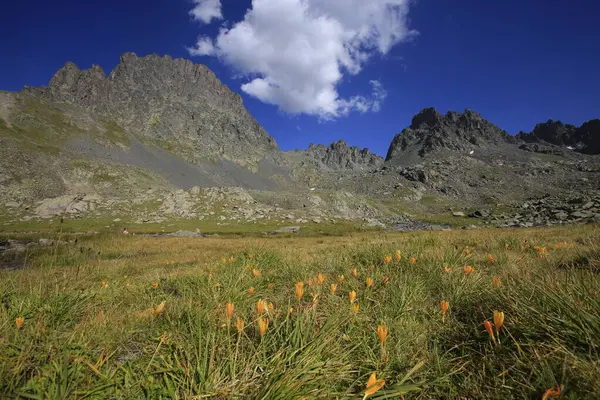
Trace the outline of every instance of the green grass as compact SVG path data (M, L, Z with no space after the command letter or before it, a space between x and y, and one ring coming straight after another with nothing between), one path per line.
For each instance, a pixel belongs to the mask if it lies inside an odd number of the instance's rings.
M534 153L534 157L536 157L544 161L561 161L565 159L565 157L560 155L552 154L538 153Z
M301 226L300 232L295 234L281 234L276 237L287 237L340 236L356 232L367 232L380 230L378 228L366 227L357 222L340 220L335 223L327 223L317 224L313 223L303 224L297 224L292 221L287 223L264 221L259 221L255 224L246 222L240 224L233 221L226 221L206 219L201 221L188 219L178 220L170 220L160 223L147 223L139 224L125 216L121 216L121 221L113 222L116 216L106 217L75 219L64 218L64 224L60 224L60 216L47 220L41 220L21 221L0 226L0 235L4 232L34 232L51 234L84 232L117 233L121 231L123 227L127 226L130 232L139 234L168 233L183 230L195 231L199 229L203 234L214 234L232 236L262 237L264 234L286 226ZM152 207L156 202L151 202L134 206L138 211L145 206ZM0 217L0 222L4 221Z
M98 398L156 398L273 399L362 398L369 375L375 371L386 385L371 398L440 399L477 399L540 398L547 389L560 387L564 399L597 399L600 387L600 228L591 225L544 229L400 233L371 232L336 237L254 238L149 238L108 234L79 239L75 245L39 250L30 255L30 267L0 274L0 397L45 399ZM492 341L481 322L492 319L494 310L506 313L504 325ZM389 328L388 339L382 347L376 333L378 324ZM352 311L347 293L357 291L358 314ZM305 292L300 302L295 296L295 282L304 281ZM265 334L261 337L257 325L259 317L270 322ZM451 305L443 323L439 301L447 300ZM236 306L229 326L225 310L229 301ZM256 310L259 298L272 305L259 315ZM399 250L402 256L386 264L383 258ZM467 263L476 269L470 276L462 271ZM25 318L21 330L14 326L17 317ZM164 312L155 316L155 308L164 301ZM237 317L245 322L239 333L235 325ZM375 280L372 288L365 285L367 276ZM330 292L330 283L338 283L336 294ZM492 285L493 276L500 278L500 286ZM316 283L318 273L323 274L323 284Z
M424 195L421 200L420 200L422 204L428 206L432 206L438 204L439 200L440 200L439 197L430 195Z
M440 224L445 225L456 228L457 227L461 227L467 225L481 225L481 220L476 218L466 217L456 217L450 214L439 214L437 215L419 215L414 218L424 222L435 224Z
M131 141L126 132L120 125L113 121L104 122L103 126L105 130L104 136L110 141L116 144L120 144L128 147L131 145Z
M37 153L41 152L45 154L58 155L63 143L69 138L76 136L80 132L76 125L72 124L61 110L55 106L48 104L41 100L32 97L25 96L20 101L19 105L21 113L28 117L19 121L18 124L13 123L10 129L4 121L0 126L0 135L11 138L19 142L19 150L29 153L33 152Z

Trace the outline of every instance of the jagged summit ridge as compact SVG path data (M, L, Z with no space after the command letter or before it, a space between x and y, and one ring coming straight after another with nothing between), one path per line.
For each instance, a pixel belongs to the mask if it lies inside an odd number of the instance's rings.
M188 158L197 158L220 156L243 164L255 164L267 154L279 151L277 144L245 109L241 96L232 91L215 76L206 66L183 59L174 59L169 56L150 55L138 58L134 53L124 53L120 58L120 62L108 77L97 64L86 70L80 70L73 62L67 62L54 76L46 89L26 88L26 92L44 96L53 102L67 102L99 114L112 116L124 128L147 137L176 142L185 150L189 150Z
M550 119L546 122L537 124L531 133L520 132L517 136L517 138L527 143L545 143L558 146L567 146L571 149L587 154L600 154L600 119L595 119L585 122L579 127Z
M476 146L484 146L495 145L515 141L507 133L485 119L477 112L467 109L462 113L448 111L445 115L441 114L434 108L425 108L413 117L410 126L394 137L386 156L386 161L394 162L406 152L409 151L423 157L430 153L441 150L447 150L464 152Z
M383 158L371 152L368 148L360 149L355 146L350 146L342 139L327 146L320 144L316 145L311 143L307 150L307 154L331 169L354 169L377 168L383 164Z

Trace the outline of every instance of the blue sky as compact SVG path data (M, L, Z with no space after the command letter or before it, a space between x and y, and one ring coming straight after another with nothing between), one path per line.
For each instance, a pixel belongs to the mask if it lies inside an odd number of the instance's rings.
M189 13L197 4L184 0L106 0L101 3L62 0L34 1L6 3L0 15L0 90L19 90L25 85L37 86L46 85L56 70L70 59L83 69L99 63L107 73L117 64L121 53L131 50L139 56L154 53L188 58L207 65L233 90L242 94L247 108L277 141L282 149L306 148L311 143L328 143L343 138L352 145L369 148L384 156L392 137L409 124L412 116L425 107L435 106L439 111L473 109L512 134L522 130L530 131L536 123L552 118L575 124L600 116L600 26L597 22L600 3L589 0L540 0L489 2L478 0L417 0L409 6L404 29L418 31L383 52L371 48L368 61L359 63L360 72L353 74L341 67L342 78L334 81L333 89L348 105L354 97L367 104L368 111L362 112L353 105L345 116L336 102L338 115L325 121L318 111L311 110L310 93L301 99L280 98L274 93L269 105L255 89L242 91L242 87L261 74L243 74L249 70L248 61L239 61L239 49L218 48L217 34L222 23L230 30L244 17L251 0L223 0L221 12L224 19L211 19L208 24L192 18ZM192 57L188 49L196 44L199 36L210 37L217 49L212 55ZM371 81L377 81L388 95L383 99L373 95ZM276 65L279 77L287 71L276 60L270 59L271 66ZM281 108L299 110L301 114L290 114ZM341 24L353 22L346 17L340 16ZM320 80L315 78L315 89L319 89ZM276 31L278 40L286 36Z

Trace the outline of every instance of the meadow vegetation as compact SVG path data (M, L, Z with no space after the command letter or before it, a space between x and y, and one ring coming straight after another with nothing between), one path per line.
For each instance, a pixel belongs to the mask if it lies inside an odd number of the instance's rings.
M79 238L76 244L49 248L29 254L26 268L0 272L0 397L40 399L122 398L181 399L198 398L305 399L328 398L481 399L598 399L600 395L600 230L596 224L561 228L398 233L364 232L340 236L165 238L105 234Z

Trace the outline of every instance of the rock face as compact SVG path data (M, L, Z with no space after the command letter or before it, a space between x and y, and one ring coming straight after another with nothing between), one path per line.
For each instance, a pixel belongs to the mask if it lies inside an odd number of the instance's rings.
M127 130L154 139L179 143L183 149L189 149L197 158L221 156L234 161L241 165L254 165L268 153L278 150L277 144L245 109L241 97L230 90L206 66L195 64L188 60L152 55L139 58L134 53L125 53L120 57L120 62L108 78L98 65L88 70L81 70L70 61L58 71L51 80L48 88L39 89L27 88L30 93L42 94L53 101L70 103L102 115L109 115Z
M511 136L473 111L467 110L461 114L451 111L443 115L428 107L413 117L411 125L395 136L389 148L383 169L388 175L401 177L411 182L414 186L447 198L462 199L472 204L501 202L506 200L525 199L545 196L558 192L585 192L599 188L600 183L597 171L600 159L578 153L561 146L564 137L572 138L578 128L556 125L552 129L562 132L554 136L544 133L544 137L553 140L556 144L536 139L526 143L522 138ZM586 132L594 132L594 124L586 124ZM538 126L537 132L546 132Z
M332 144L327 147L320 144L317 145L311 144L306 152L310 156L327 167L333 169L371 169L380 167L383 163L383 158L375 154L371 153L369 149L365 148L361 150L357 147L348 145L343 139Z
M537 124L531 133L520 132L516 138L528 143L544 143L564 147L569 147L573 150L586 154L600 154L600 119L594 119L584 123L579 127L557 121L549 120L544 123Z
M413 117L410 127L405 129L393 139L386 156L386 162L393 164L401 164L405 161L414 162L416 156L423 158L430 153L446 150L466 153L479 146L488 146L503 143L511 143L515 140L501 129L485 120L480 114L468 109L461 114L450 110L446 115L439 114L434 108L426 108ZM406 158L408 152L412 156Z

